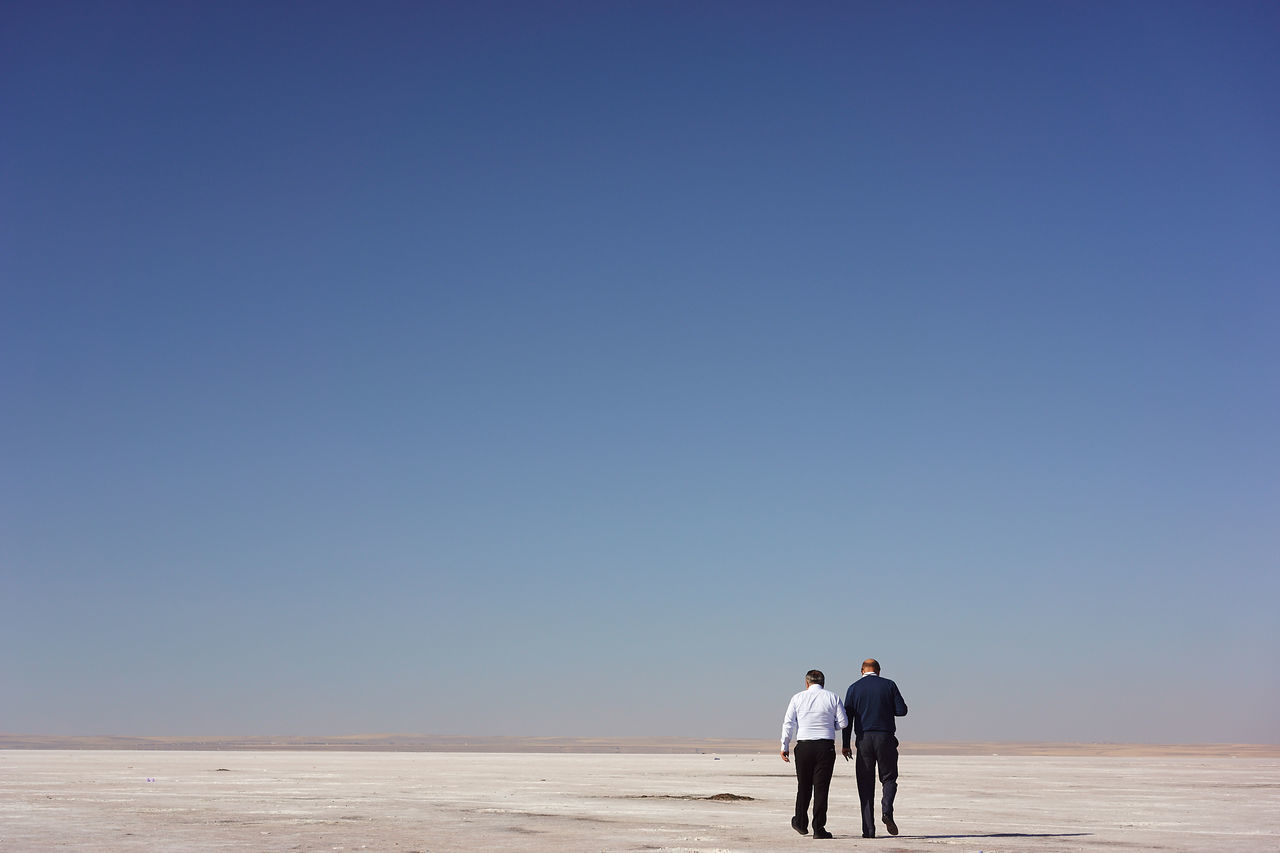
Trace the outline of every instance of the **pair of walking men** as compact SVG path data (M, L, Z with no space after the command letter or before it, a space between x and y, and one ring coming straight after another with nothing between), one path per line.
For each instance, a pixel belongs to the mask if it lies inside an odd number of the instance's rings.
M892 814L897 785L898 746L895 717L907 715L907 707L894 681L880 677L880 663L870 658L862 663L862 676L848 688L844 702L824 687L825 677L820 670L810 670L805 677L806 689L792 697L783 721L781 758L789 763L791 738L796 738L795 755L798 788L792 826L800 834L807 834L809 802L813 801L813 835L816 840L833 837L826 829L828 794L835 763L834 731L842 730L842 752L847 761L854 756L851 734L856 748L856 777L861 809L862 837L875 837L874 802L875 780L878 774L883 790L881 809L883 823L891 836L899 833Z

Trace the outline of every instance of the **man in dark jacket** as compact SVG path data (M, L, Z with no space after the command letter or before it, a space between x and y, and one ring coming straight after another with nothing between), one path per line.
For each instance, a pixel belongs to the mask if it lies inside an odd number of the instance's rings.
M883 792L882 803L882 818L889 835L898 835L893 809L897 786L898 744L895 717L907 715L907 705L893 680L880 677L880 664L874 659L866 659L862 665L862 677L848 688L844 703L850 722L842 731L844 757L848 759L854 755L850 745L851 731L856 737L856 778L861 808L863 838L875 837L874 803L875 783L877 764Z

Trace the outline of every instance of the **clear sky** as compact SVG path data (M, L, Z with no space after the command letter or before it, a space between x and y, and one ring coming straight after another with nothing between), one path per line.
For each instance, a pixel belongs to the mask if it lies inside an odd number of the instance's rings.
M776 737L787 700L815 666L842 692L866 655L879 657L910 703L903 739L1280 742L1280 9L1272 2L930 3L5 3L0 16L0 732L68 734L413 733Z

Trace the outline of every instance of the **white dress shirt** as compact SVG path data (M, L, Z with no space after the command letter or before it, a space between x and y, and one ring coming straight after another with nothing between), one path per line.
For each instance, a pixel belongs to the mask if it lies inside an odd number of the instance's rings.
M789 752L792 736L799 740L835 739L836 732L850 724L845 709L840 699L833 692L825 690L821 685L813 684L803 691L794 695L790 701L783 723L782 734L782 752Z

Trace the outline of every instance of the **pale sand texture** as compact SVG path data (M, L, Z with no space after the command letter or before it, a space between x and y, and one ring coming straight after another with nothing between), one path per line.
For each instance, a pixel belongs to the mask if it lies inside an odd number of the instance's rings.
M821 842L797 835L787 826L795 789L792 770L774 755L661 755L342 752L234 752L0 750L0 850L205 851L381 850L392 851L503 850L614 851L811 850L815 849L1013 851L1109 850L1266 851L1280 850L1280 760L1261 758L1041 757L904 755L897 816L903 835L861 840L852 765L838 760L829 826L838 838ZM679 798L721 793L754 797L738 803Z

